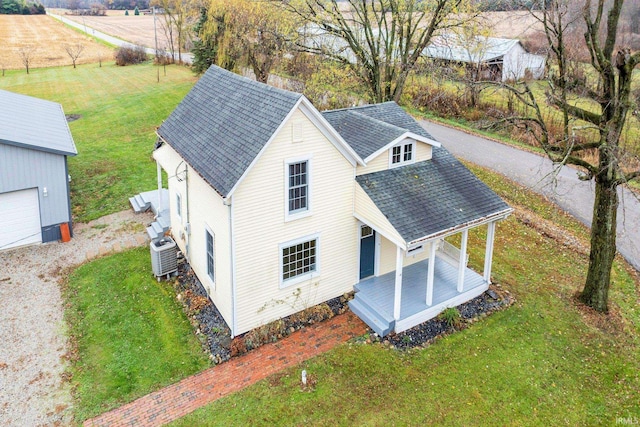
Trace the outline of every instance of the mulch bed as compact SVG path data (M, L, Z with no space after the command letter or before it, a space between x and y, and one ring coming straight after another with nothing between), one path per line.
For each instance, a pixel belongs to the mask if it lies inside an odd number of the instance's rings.
M353 297L352 293L343 295L279 320L255 329L232 339L230 329L216 307L207 296L206 292L188 263L182 258L178 263L178 277L174 282L177 298L181 301L198 337L213 363L218 364L270 342L275 342L308 325L323 321L348 310L348 301ZM399 349L406 349L429 345L436 338L465 328L470 324L486 316L492 312L508 306L514 301L507 291L501 290L499 286L492 285L490 290L475 298L456 307L460 314L460 320L456 326L439 317L434 318L418 326L397 334L393 333L383 338L379 337L372 330L359 341L368 343L379 342L388 347Z

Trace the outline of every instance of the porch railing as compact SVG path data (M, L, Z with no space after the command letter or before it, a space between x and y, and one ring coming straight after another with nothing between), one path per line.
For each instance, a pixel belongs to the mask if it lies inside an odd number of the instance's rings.
M440 240L437 250L443 259L456 266L458 266L460 258L460 249L456 247L448 242L444 240ZM466 254L465 265L467 265L469 256L470 255Z

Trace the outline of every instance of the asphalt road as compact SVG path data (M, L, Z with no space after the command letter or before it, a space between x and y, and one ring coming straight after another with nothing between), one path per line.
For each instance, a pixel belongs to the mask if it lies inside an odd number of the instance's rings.
M542 156L428 121L420 121L421 125L437 140L456 157L493 170L547 197L561 208L589 227L591 223L594 198L594 185L592 181L580 181L575 169L566 166L556 171L551 161ZM617 244L618 250L636 269L640 270L640 199L627 189L619 188L620 204L618 209Z

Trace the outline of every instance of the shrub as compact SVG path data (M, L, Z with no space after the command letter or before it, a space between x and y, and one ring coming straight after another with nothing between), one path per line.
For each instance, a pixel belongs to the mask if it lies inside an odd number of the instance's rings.
M115 55L115 60L116 64L122 66L136 64L144 62L148 59L144 47L140 46L131 47L129 46L122 46L116 50Z
M127 9L125 12L125 16L129 16L129 13Z
M460 326L462 322L461 315L459 311L456 307L449 307L444 310L440 313L438 317L443 321L450 327L456 328Z

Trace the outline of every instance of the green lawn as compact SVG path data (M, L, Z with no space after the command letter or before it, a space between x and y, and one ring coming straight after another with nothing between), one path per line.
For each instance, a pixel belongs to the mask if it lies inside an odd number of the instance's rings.
M191 88L197 79L187 67L168 66L166 75L160 70L160 83L157 83L157 68L149 64L121 67L109 62L100 67L96 64L80 65L76 70L70 67L35 69L28 75L20 70L6 72L6 76L0 79L0 88L61 103L66 114L80 114L80 119L69 123L79 154L69 160L69 170L72 177L72 200L74 217L77 221L84 222L128 208L128 196L156 188L156 168L151 156L155 140L155 128L161 124Z
M516 297L516 303L463 331L439 340L428 348L402 352L387 349L380 345L349 344L261 382L241 392L213 403L176 422L174 426L323 425L614 425L618 417L640 417L640 311L638 307L638 285L618 261L615 266L611 300L613 315L609 318L591 315L576 306L572 296L581 287L588 257L572 252L512 217L498 226L494 261L493 278ZM587 236L584 227L537 196L485 170L474 168L475 172L511 203L526 207L541 216L565 227L584 240ZM483 230L470 233L470 262L473 267L482 270L484 244ZM298 380L303 368L318 381L314 391L303 391Z
M72 364L72 382L76 399L75 414L78 421L94 416L204 369L210 365L188 320L176 298L171 284L167 282L157 282L152 275L149 251L147 247L137 249L100 259L83 265L70 275L65 291L67 321L77 350L76 359Z

